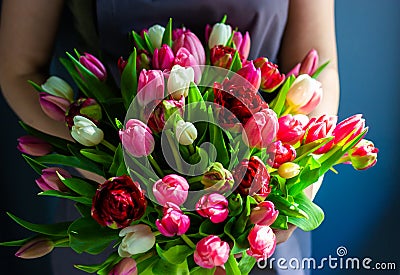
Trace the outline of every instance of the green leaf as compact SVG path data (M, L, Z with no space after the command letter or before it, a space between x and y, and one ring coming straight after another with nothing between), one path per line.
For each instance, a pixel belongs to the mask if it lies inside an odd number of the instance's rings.
M80 270L84 271L88 273L93 273L98 272L98 271L109 267L109 269L111 269L110 265L113 265L117 263L113 263L120 257L118 257L118 253L112 253L106 260L99 264L89 265L74 265L74 267Z
M29 230L34 232L52 236L68 236L67 231L68 227L71 223L70 222L66 222L51 224L37 224L31 223L20 218L12 214L7 212L7 215L10 217L17 223L23 227Z
M86 252L94 255L98 254L110 245L110 243L118 239L118 230L113 230L107 227L100 226L93 218L89 217L84 217L76 220L72 223L68 229L68 233L70 237L70 247L78 253Z
M137 55L136 48L134 48L128 59L127 63L122 73L121 78L121 91L124 105L126 110L128 109L132 101L136 95L137 93L137 81L136 61Z
M213 113L211 106L210 105L208 109L209 119L209 123L210 141L215 147L217 154L216 161L220 162L225 168L228 164L230 159L229 155L224 139L223 133L220 127L215 124ZM214 158L210 157L211 161Z
M296 177L288 179L286 182L287 187L290 195L294 196L296 195L310 185L314 183L319 180L320 174L320 170L321 164L311 155L306 158L302 159L299 166L303 167L300 172Z
M190 271L190 275L214 275L216 269L215 267L210 269L199 267L201 266L197 266L195 267Z
M153 266L158 262L159 258L160 257L154 256L138 263L137 266L138 274L143 275L153 275L152 270Z
M240 270L240 274L249 274L253 268L257 261L254 257L249 256L245 251L244 253L243 251L242 256L238 264L239 270Z
M46 196L50 196L67 199L81 203L87 205L91 205L92 203L92 199L87 197L76 196L71 194L62 192L55 190L48 190L40 193L37 195Z
M151 42L147 32L143 32L143 35L145 43L150 53L153 54L155 49Z
M116 175L121 163L124 163L124 158L122 148L122 146L120 142L115 151L112 163L108 171L111 175Z
M80 152L82 155L91 160L95 162L100 163L108 167L110 166L113 160L113 157L106 153L102 151L95 149L81 149Z
M17 240L5 242L1 242L0 245L1 246L21 246L23 245L34 238L35 237L28 237L28 238Z
M288 217L288 221L302 229L304 231L311 231L317 228L322 222L324 218L324 213L322 209L317 205L310 200L302 191L294 198L295 202L299 205L298 207L307 214L308 218L307 219L292 217Z
M234 58L233 56L232 62L230 67L230 71L236 72L240 69L242 68L242 64L238 51L235 51Z
M61 179L65 186L66 186L73 191L81 195L91 199L95 194L96 191L96 187L82 179L78 178L61 178Z
M335 137L325 137L314 141L310 143L305 144L301 146L296 149L296 156L297 156L294 162L297 162L303 158L309 155L323 146L333 139Z
M172 264L178 264L176 265L183 263L189 255L190 255L194 252L193 249L186 245L179 245L173 246L166 250L161 249L161 248L157 243L156 245L156 249L159 256L163 259L167 261Z
M224 229L221 227L217 226L208 219L205 219L201 224L199 228L199 233L203 235L202 236L214 235L218 236L222 236L224 232L222 230Z
M308 218L307 213L300 209L298 205L292 202L290 202L282 196L274 194L269 194L268 199L269 200L274 203L276 209L278 209L280 213L286 215L290 217L303 218Z
M39 92L46 92L41 86L30 80L28 80L28 83L31 84L34 89Z
M162 39L162 44L166 44L170 47L172 47L172 19L171 17L168 21L167 25L166 25L164 33Z
M172 264L162 259L159 259L154 265L152 268L152 271L154 275L164 275L168 274L185 275L189 274L189 272L188 265L186 261L180 264Z
M237 262L232 253L231 253L227 261L224 266L225 266L226 274L238 275L242 274L240 270Z
M144 41L140 35L134 31L132 31L132 36L135 44L139 51L140 50L147 50L146 46Z
M317 79L320 74L327 66L330 62L331 61L328 61L326 62L319 67L317 69L312 76L312 78Z
M288 228L288 216L280 214L277 217L277 218L271 226L271 228L274 228L278 229L287 230Z
M286 97L289 89L293 82L294 82L295 78L293 75L290 75L285 81L278 94L270 104L270 108L274 110L278 117L280 117L283 112L286 100Z
M38 162L34 159L26 155L22 155L23 157L30 166L30 167L34 169L34 171L40 175L42 174L42 170L46 168L48 168L48 166L46 166Z

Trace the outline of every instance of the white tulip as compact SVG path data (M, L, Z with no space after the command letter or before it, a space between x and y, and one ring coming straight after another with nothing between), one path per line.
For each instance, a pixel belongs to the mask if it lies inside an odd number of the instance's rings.
M71 130L71 135L76 141L85 146L94 146L98 144L103 140L104 136L104 135L103 131L99 128L89 119L85 117L81 116L76 116L73 118L74 124Z
M189 91L190 83L195 81L194 80L194 71L192 67L189 67L185 68L179 65L174 65L171 71L168 79L167 86L168 93L172 95L172 96L175 100L179 100L182 96L187 97Z
M228 25L221 23L216 23L213 27L209 37L208 44L208 45L211 50L214 46L218 45L222 45L225 46L229 39L232 34L232 29L230 25Z
M186 122L182 120L179 120L176 125L175 134L177 139L180 144L184 145L188 145L192 144L197 137L197 130L193 124L189 122Z
M73 101L74 95L73 89L71 87L67 82L60 78L56 76L52 76L47 79L45 83L41 85L42 89L49 94L67 99L71 102Z
M118 248L118 252L121 257L129 257L136 254L143 253L149 250L154 246L155 242L155 237L149 226L144 224L136 224L138 225L129 226L121 230L119 234L120 237L124 237L121 243Z
M147 33L149 37L150 41L154 48L160 48L162 43L162 39L165 31L165 28L157 24L149 28Z

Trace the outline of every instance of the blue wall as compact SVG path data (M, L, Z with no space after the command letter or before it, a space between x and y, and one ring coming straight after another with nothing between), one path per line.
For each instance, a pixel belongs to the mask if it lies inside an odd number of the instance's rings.
M346 246L349 257L369 257L378 262L397 262L398 271L392 273L387 271L383 274L399 274L400 258L398 250L400 239L398 234L400 201L399 197L400 189L398 177L400 124L398 120L400 96L399 81L400 69L399 65L400 27L400 1L396 0L368 1L362 0L336 0L336 19L341 95L339 119L343 119L355 113L363 113L370 130L365 138L372 140L380 151L377 165L370 170L356 171L349 166L340 166L338 175L331 173L326 176L324 183L315 201L324 209L326 215L324 223L313 234L313 256L318 259L331 255L335 258L337 246ZM354 274L351 270L326 270L313 272L313 274ZM376 270L367 274L377 274Z

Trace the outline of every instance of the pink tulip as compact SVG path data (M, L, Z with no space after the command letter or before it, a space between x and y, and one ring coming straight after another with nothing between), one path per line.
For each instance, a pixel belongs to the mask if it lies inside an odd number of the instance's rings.
M123 258L117 265L116 264L113 268L108 274L109 275L136 275L138 274L137 265L136 261L132 258L130 257L125 257L127 258Z
M148 126L139 120L135 119L129 119L126 124L125 130L119 130L119 134L123 147L131 154L135 157L147 156L153 152L155 143L154 138L150 129Z
M107 73L106 69L102 63L94 56L88 53L83 53L85 54L79 57L79 62L92 73L101 81L104 81L107 77Z
M15 254L15 256L16 256L23 259L32 259L41 257L45 255L46 255L52 251L54 247L54 243L50 240L46 238L42 237L37 237L24 244Z
M250 50L250 46L251 42L250 40L250 36L248 32L247 31L243 37L242 33L235 31L233 37L233 42L242 60L246 60L248 57Z
M173 52L176 54L181 47L186 48L195 59L197 64L200 65L205 65L205 51L203 46L201 42L197 36L192 32L183 28L179 33L176 29L174 32L175 36L177 36L174 40L172 47Z
M230 248L228 242L222 241L219 237L214 235L210 235L202 239L196 244L196 248L194 254L194 259L195 263L201 267L210 269L215 267L224 265L227 261L229 257L230 252Z
M164 44L163 44L161 48L157 48L154 50L152 64L154 69L158 69L162 71L165 70L171 70L174 60L174 54L172 50L168 45Z
M308 124L309 120L307 116L300 114L292 116L291 113L287 115L283 116L278 119L279 127L277 134L277 139L285 143L293 145L297 143L297 142L301 140L305 133L304 127Z
M246 249L247 254L253 257L258 260L265 260L270 257L273 253L275 249L276 245L276 238L274 233L269 226L259 225L255 225L250 231L247 238L251 247L247 251Z
M20 152L33 156L43 156L48 154L52 152L54 150L53 149L52 145L41 139L37 137L28 135L24 135L17 139L18 143L17 148Z
M153 188L152 188L154 196L157 201L161 206L165 206L168 202L173 203L179 206L183 204L186 200L188 195L189 185L185 178L175 174L171 174L165 176L154 183Z
M228 206L228 202L226 198L222 195L217 193L213 193L211 194L207 194L202 196L196 205L196 209L197 213L203 217L209 218L213 223L219 223L224 221L227 217L229 213Z
M188 216L184 214L179 207L173 203L167 202L164 208L162 220L158 219L156 221L156 225L161 234L165 236L170 237L177 235L179 236L186 233L190 226L190 220Z
M136 96L138 102L141 106L145 106L151 102L155 100L162 100L164 97L164 77L162 71L158 70L149 70L143 69L140 73L138 83L138 89L137 87L138 92Z
M337 125L333 131L333 136L335 137L333 141L334 144L338 144L340 142L344 140L346 143L350 142L358 135L363 131L365 130L365 120L363 119L361 114L357 114L347 118L339 123Z
M59 174L64 178L72 178L71 174L67 171L61 168L55 167L50 167L42 170L42 174L41 177L35 180L36 184L38 185L41 190L45 191L50 190L54 190L64 192L68 191L68 189L61 180L58 175Z
M306 74L298 76L289 89L288 94L287 92L286 102L291 113L302 114L308 114L318 106L322 99L322 88L320 82L312 78Z
M200 67L195 58L187 49L182 47L177 52L174 61L174 65L180 65L180 66L185 68L189 67L193 68L194 74L194 80L195 84L200 82L202 72Z
M270 201L263 201L251 210L250 219L252 223L257 225L268 226L272 225L275 221L279 213L279 211L275 209L274 204Z
M357 170L365 170L373 166L377 163L377 154L379 150L376 148L372 142L368 140L362 139L359 143L348 152L348 156L351 163L353 167Z
M304 140L304 144L310 143L319 139L327 137L332 136L336 125L337 120L337 116L331 116L323 115L318 118L311 118L308 124L304 128L306 132L305 138ZM313 152L317 154L321 154L325 153L330 150L333 144L332 142L329 142L323 146L315 151Z
M257 92L260 87L261 81L261 72L260 68L255 67L253 62L251 61L250 61L240 69L232 76L231 81L231 82L236 84L237 85L250 86L249 89L250 89L255 93Z
M58 121L64 122L65 118L66 112L70 105L70 101L67 99L60 97L51 95L45 92L40 92L39 95L39 101L42 109L45 114L52 119Z
M276 113L271 109L263 109L252 116L247 122L244 127L245 135L243 135L243 139L245 144L253 148L266 148L275 138L279 128L278 119Z
M261 80L260 89L267 92L272 92L277 88L283 83L285 79L285 75L280 73L277 65L273 63L268 61L268 59L264 57L261 57L254 60L254 64L256 68L260 68L261 72Z
M274 168L278 168L284 163L292 161L296 158L296 151L294 147L292 145L288 144L284 144L279 140L270 144L267 148L267 152L269 155L268 164Z
M311 49L302 61L299 70L299 74L304 74L313 75L317 69L318 68L318 64L319 58L318 53L315 49Z

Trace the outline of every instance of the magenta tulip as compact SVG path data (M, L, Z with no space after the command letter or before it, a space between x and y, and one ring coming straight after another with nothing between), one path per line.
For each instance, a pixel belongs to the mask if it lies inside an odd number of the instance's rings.
M179 236L186 233L190 226L190 220L188 216L184 214L178 206L168 201L164 207L163 216L161 220L157 219L155 224L162 235L170 237L177 235Z
M35 181L39 188L44 191L50 190L54 190L64 192L68 191L68 189L61 180L59 176L59 175L63 177L64 178L70 178L72 177L70 173L64 169L56 167L50 167L42 170L42 174L40 178L36 179Z
M205 65L205 51L203 46L201 42L197 36L192 32L188 30L184 29L180 29L182 30L178 34L178 31L174 31L175 35L177 36L174 40L172 47L173 51L176 55L180 48L186 48L195 59L197 64L200 65Z
M291 113L287 115L283 116L278 119L279 127L277 134L277 139L285 143L293 145L300 141L304 135L305 131L304 127L308 124L309 120L307 116L300 114L292 116Z
M88 53L83 53L85 54L79 57L79 62L101 81L104 81L107 77L107 73L106 69L102 63L94 56Z
M247 87L253 91L255 93L257 92L260 87L261 81L261 72L260 68L256 68L254 65L253 61L250 61L240 69L232 76L231 81L231 82L236 84L237 85L242 85Z
M318 118L311 118L308 124L303 128L307 131L303 143L305 144L310 143L319 139L331 136L333 136L333 132L335 128L337 120L337 116L331 116L323 115ZM329 142L323 146L315 151L313 152L316 154L320 154L325 153L330 150L333 144L332 142Z
M158 70L149 70L143 69L140 73L138 83L138 89L137 87L138 92L136 96L138 102L141 106L145 106L151 102L155 100L162 100L164 97L164 77L162 71Z
M317 69L318 67L319 58L318 53L315 49L311 49L302 61L299 70L299 74L304 74L313 75Z
M26 136L22 136L17 139L18 143L17 148L20 152L33 156L43 156L48 154L52 152L54 150L53 149L52 145L41 139L35 136L25 135Z
M279 125L277 116L275 112L271 109L263 109L252 116L247 122L244 127L245 135L243 135L243 140L245 144L253 148L266 148L276 137L278 130Z
M276 245L276 238L274 233L269 226L260 225L256 225L251 229L247 238L251 247L246 251L248 255L253 257L258 260L265 260L271 256L274 252Z
M203 217L209 218L213 223L219 223L224 221L227 217L229 213L228 206L228 202L226 198L222 195L217 193L213 193L211 194L207 194L202 196L196 205L196 209L197 213Z
M218 236L210 235L200 240L196 245L196 248L194 254L194 260L196 264L204 268L210 269L215 267L224 265L227 261L229 257L230 252L230 248L228 243L221 240Z
M369 168L374 166L377 162L377 155L379 150L376 148L372 142L368 140L362 139L359 143L348 152L348 157L353 167L357 170L365 170Z
M189 185L185 178L175 174L171 174L165 176L154 183L153 188L152 188L154 196L157 201L161 206L165 206L168 202L173 203L179 206L183 204L186 200L188 195Z
M131 154L135 157L147 156L153 152L155 143L154 138L150 129L148 126L139 120L135 119L131 119L126 122L125 130L119 130L119 134L123 147Z
M247 31L243 37L242 33L235 31L233 37L233 42L242 60L246 60L248 57L250 50L251 41L250 40L250 36L248 32Z
M164 44L163 44L161 48L156 48L154 51L153 55L152 64L154 69L158 69L162 71L165 70L171 70L174 60L174 54L172 50L168 45Z
M67 99L60 97L51 95L45 92L40 92L39 95L39 101L42 109L45 114L52 119L58 121L64 122L65 118L66 112L70 105L70 101Z
M284 163L292 161L296 158L296 151L294 147L292 145L288 144L284 144L279 140L270 144L267 148L267 152L269 156L267 163L274 168L278 168Z
M116 264L113 268L108 274L109 275L136 275L138 274L137 265L136 261L132 258L130 257L125 257L127 258L123 258L117 265Z
M274 204L270 201L264 201L262 202L261 202L255 207L251 210L250 217L250 221L254 224L259 225L268 226L272 225L275 221L279 213L279 211L275 209L275 208Z
M339 142L343 141L347 143L352 141L355 137L365 130L365 120L363 119L361 114L357 114L347 118L339 123L338 123L333 131L333 136L335 137L333 141L334 144L338 144Z

